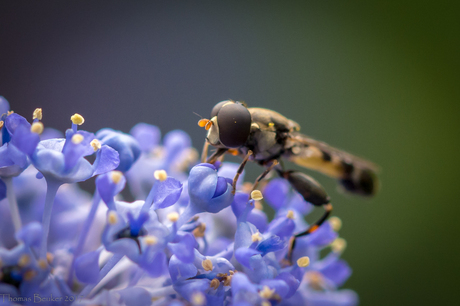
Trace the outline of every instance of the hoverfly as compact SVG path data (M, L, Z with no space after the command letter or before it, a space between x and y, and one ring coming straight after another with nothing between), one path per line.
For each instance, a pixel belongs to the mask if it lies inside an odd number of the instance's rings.
M261 108L249 108L243 103L236 101L227 100L217 103L212 109L210 119L202 119L198 122L199 126L206 128L207 134L202 156L203 162L214 163L226 153L242 156L243 160L233 180L233 193L235 190L236 182L248 160L254 161L267 168L256 180L252 189L254 190L259 182L274 168L280 176L288 180L294 189L301 194L306 201L316 206L323 206L325 210L323 216L305 231L297 234L291 238L288 253L289 262L296 238L307 235L315 231L328 217L332 210L330 199L325 190L317 181L302 172L290 170L284 170L280 163L281 158L285 158L301 166L318 171L331 177L336 178L345 191L365 196L375 195L378 185L376 174L377 168L374 164L306 136L298 132L300 128L299 124L272 110ZM209 144L217 149L208 159L207 153Z

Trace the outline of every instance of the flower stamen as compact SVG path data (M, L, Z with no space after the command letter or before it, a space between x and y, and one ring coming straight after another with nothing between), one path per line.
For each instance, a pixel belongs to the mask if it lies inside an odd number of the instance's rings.
M212 271L213 269L213 265L211 261L212 260L206 259L202 261L202 267L203 267L205 271Z
M85 121L84 117L77 113L75 113L75 114L71 116L71 120L73 124L80 125L82 125Z
M33 113L33 120L37 119L38 120L42 120L42 109L40 108L36 108Z
M31 126L30 131L34 133L39 134L39 135L43 133L44 127L42 123L40 122L34 122Z
M80 134L74 134L71 139L72 143L76 144L77 145L81 143L84 139L84 137Z
M167 174L165 170L156 170L154 173L154 175L155 179L159 180L161 182L166 180L167 178Z

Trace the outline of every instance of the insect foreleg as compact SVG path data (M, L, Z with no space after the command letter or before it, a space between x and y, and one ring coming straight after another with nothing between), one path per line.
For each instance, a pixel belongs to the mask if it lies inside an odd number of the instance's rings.
M206 162L207 157L208 153L209 143L207 140L205 140L202 151L201 158L201 162L204 163Z
M235 194L236 188L236 184L238 179L240 175L243 171L246 164L249 158L253 153L251 150L248 150L247 154L238 168L238 169L233 179L232 186L232 193Z
M218 159L218 158L224 154L228 151L228 149L220 148L215 152L208 158L206 162L209 163L214 164Z

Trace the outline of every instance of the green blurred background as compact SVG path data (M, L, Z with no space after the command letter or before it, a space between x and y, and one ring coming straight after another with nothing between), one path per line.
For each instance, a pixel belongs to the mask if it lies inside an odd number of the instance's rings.
M336 192L335 182L319 174L313 174L330 192L337 216L345 223L340 233L349 243L344 257L355 271L345 287L358 291L362 305L458 305L459 246L457 236L459 232L458 161L459 72L460 36L459 2L432 1L354 2L337 1L305 2L191 2L1 1L0 6L0 94L7 98L16 112L30 117L35 107L43 107L45 125L63 130L69 126L69 116L78 111L86 118L85 129L94 132L106 126L128 132L133 125L142 121L158 125L165 132L178 128L186 130L191 136L195 147L201 148L205 132L196 125L197 118L192 111L207 117L214 103L228 98L245 101L251 106L271 108L300 123L304 133L371 160L381 166L381 191L375 199L367 200L346 196ZM261 170L252 164L248 178L254 178Z

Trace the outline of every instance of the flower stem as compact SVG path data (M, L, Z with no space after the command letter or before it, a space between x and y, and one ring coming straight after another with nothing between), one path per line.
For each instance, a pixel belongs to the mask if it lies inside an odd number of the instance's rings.
M43 228L42 237L42 242L40 252L40 258L46 258L47 250L47 243L49 231L51 216L53 206L55 197L58 190L62 183L50 180L47 180L47 189L43 214L42 223Z
M103 279L118 262L122 259L124 255L120 254L114 254L107 262L100 271L99 276L98 283ZM85 297L90 294L93 289L97 286L97 282L96 284L92 284L88 285L81 291L80 295Z
M101 198L96 188L93 198L92 205L84 224L81 232L79 238L77 245L73 254L72 264L71 265L67 283L70 288L72 288L73 278L74 266L76 259L80 254L83 249L85 242L94 219L101 199Z
M12 177L8 177L6 178L2 178L5 183L7 190L7 197L9 204L12 221L15 229L15 232L19 231L22 226L21 220L18 207L17 200L15 195L13 186Z

